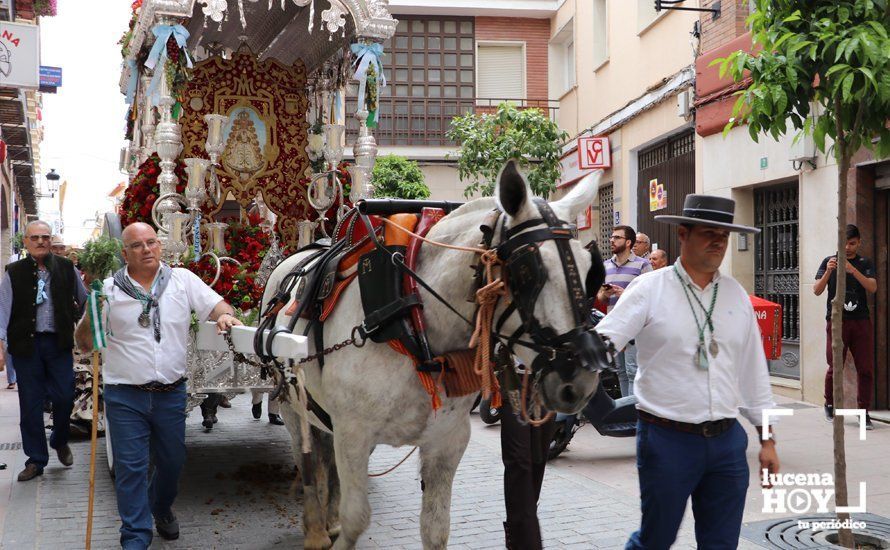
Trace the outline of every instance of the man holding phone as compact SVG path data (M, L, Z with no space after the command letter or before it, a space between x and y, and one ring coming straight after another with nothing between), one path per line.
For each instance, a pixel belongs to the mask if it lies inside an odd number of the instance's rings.
M603 262L606 272L605 283L597 296L600 301L608 302L608 311L612 310L626 287L639 275L652 271L652 267L647 260L636 255L633 250L636 241L637 235L633 228L625 225L619 225L614 228L610 240L611 249L613 256ZM622 396L633 395L633 382L637 371L636 350L635 343L631 342L618 356L618 375Z
M849 349L853 357L858 381L857 402L858 408L866 410L866 429L873 429L873 424L867 412L871 405L873 390L874 352L873 330L867 300L867 294L876 292L875 266L870 259L857 255L862 241L858 226L850 224L846 230L845 254L847 259L846 270L846 288L843 305L842 334L844 353ZM824 411L827 420L832 421L834 417L833 396L833 364L831 314L832 301L835 297L836 281L837 255L825 257L818 269L813 291L818 297L828 288L827 305L827 339L826 350L828 367L825 379L824 395L825 399Z

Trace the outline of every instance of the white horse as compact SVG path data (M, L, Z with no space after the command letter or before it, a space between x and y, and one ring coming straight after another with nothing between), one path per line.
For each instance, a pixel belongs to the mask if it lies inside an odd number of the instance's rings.
M334 549L352 549L369 524L371 511L367 495L369 457L376 444L419 447L423 480L421 534L424 549L446 549L449 535L452 480L470 438L469 412L475 395L443 399L441 408L435 412L411 362L388 346L369 342L363 348L347 347L326 356L323 370L315 360L304 365L306 386L314 399L330 416L333 426L333 450L337 470L330 467L330 441L313 435L313 451L322 451L304 499L305 548L327 548L337 530L337 489L334 477L339 473L339 534ZM501 173L495 193L497 198L483 198L467 203L437 222L426 238L459 246L477 246L481 237L480 226L488 213L497 207L505 214L508 228L540 216L527 183L511 161ZM473 318L475 305L465 300L473 287L474 254L424 244L417 260L416 273L467 318ZM577 327L568 298L567 286L557 245L551 240L538 243L548 277L532 310L538 322L561 335ZM437 353L467 348L473 330L430 294L421 290L430 345ZM551 408L567 412L579 410L599 384L597 372L580 365L556 387L543 383L542 391ZM354 326L362 324L363 316L358 283L353 283L344 291L335 310L324 324L325 346L348 339ZM549 205L561 220L574 220L596 197L601 171L582 180L566 197ZM309 251L290 256L270 275L263 301L266 305L282 280ZM298 467L302 467L299 418L295 409L285 405L281 410L293 441L293 451ZM591 255L574 239L569 243L578 267L581 282L591 267ZM517 346L514 354L526 365L532 365L537 353ZM511 335L522 323L515 311L501 331ZM289 402L297 403L297 391L288 383ZM302 334L307 321L299 320L294 333ZM280 313L276 324L286 326L289 318ZM508 300L502 299L494 315L502 313ZM500 234L495 234L494 245L500 244Z

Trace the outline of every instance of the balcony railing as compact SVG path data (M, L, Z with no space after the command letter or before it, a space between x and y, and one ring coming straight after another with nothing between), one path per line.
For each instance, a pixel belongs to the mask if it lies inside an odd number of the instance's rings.
M378 144L384 146L452 146L456 144L446 138L446 132L450 129L452 119L467 113L494 113L501 102L510 102L520 109L538 109L544 112L551 120L555 120L559 102L555 100L469 98L422 98L380 97L380 107L379 124L374 133ZM351 115L357 109L356 98L348 98L346 102L347 112L346 124L347 128L346 143L352 145L358 133L358 121Z

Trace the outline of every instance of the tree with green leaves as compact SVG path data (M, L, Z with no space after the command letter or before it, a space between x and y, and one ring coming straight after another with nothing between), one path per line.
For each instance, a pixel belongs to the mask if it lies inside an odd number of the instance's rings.
M792 129L798 132L795 141L805 134L811 134L819 150L834 156L838 164L838 189L837 274L846 272L845 242L847 185L852 156L863 147L872 150L878 159L890 155L890 37L890 6L886 0L754 0L755 9L749 17L755 54L738 51L720 60L720 77L729 73L737 83L750 78L750 85L740 93L725 133L737 125L747 124L750 135L756 142L763 133L778 138ZM842 309L847 277L838 276L831 314L834 375L834 406L843 409L843 377ZM833 428L835 464L836 505L847 506L847 492L843 416L835 416ZM839 532L841 545L852 548L853 536L848 528ZM842 513L837 516L843 522L849 515Z
M535 108L520 109L505 101L499 105L495 113L485 113L480 115L469 113L453 119L451 127L445 136L461 145L457 155L459 177L464 181L470 181L463 193L468 198L478 193L484 196L492 196L498 172L509 159L518 159L521 167L526 171L527 178L534 194L546 198L554 189L560 177L561 144L569 138L548 115L545 111Z
M375 198L427 199L430 195L430 191L424 180L424 175L417 162L398 155L386 155L376 159L372 174Z

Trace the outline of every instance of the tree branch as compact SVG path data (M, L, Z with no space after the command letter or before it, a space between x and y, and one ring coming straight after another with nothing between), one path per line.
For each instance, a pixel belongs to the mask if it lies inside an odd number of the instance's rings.
M854 136L856 136L860 129L864 114L865 110L865 95L860 100L857 110L853 127L850 133Z

